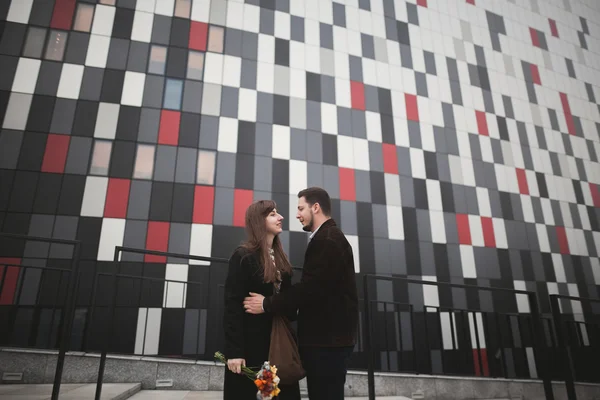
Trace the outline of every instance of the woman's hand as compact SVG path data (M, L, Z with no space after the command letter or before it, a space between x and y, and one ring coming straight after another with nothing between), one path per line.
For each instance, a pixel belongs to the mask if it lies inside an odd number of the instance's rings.
M231 359L227 361L227 365L230 371L234 373L239 374L241 373L241 367L244 366L245 368L246 364L245 359L237 358L239 359Z

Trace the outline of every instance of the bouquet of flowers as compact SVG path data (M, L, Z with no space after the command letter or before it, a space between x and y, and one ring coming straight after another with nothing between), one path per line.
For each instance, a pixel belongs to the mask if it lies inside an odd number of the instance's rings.
M259 371L256 371L246 366L241 366L241 373L254 382L258 390L257 393L257 400L271 400L280 393L279 384L280 379L277 375L277 369L275 365L270 365L270 361L265 361ZM220 352L215 352L215 359L226 364L228 359Z

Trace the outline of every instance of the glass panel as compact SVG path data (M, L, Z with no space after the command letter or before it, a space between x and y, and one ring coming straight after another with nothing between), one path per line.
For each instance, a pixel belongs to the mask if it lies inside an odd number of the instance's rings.
M198 156L197 173L197 183L199 184L214 185L215 162L216 158L216 153L212 151L199 150Z
M37 58L41 58L42 53L44 46L46 34L46 29L34 27L30 27L28 31L23 53L25 57Z
M188 62L187 79L203 80L203 71L205 55L202 53L194 51L189 52Z
M109 166L112 147L112 142L108 141L97 140L95 142L90 170L90 174L99 175L108 175L108 170Z
M208 51L222 53L223 51L224 35L224 31L223 27L215 26L210 26L209 32L208 47Z
M143 179L150 179L152 178L154 162L155 146L150 145L146 145L140 144L138 146L134 172L134 178Z
M45 58L51 60L62 61L68 35L67 32L61 31L51 30L49 35Z
M176 0L175 9L175 16L178 17L184 18L188 18L190 17L191 5L191 0Z
M90 32L92 24L95 8L92 4L78 3L73 30L86 32Z
M167 53L167 47L153 45L151 48L150 57L148 67L148 72L163 75L165 70L166 61Z
M179 80L171 79L167 79L165 93L164 97L163 108L179 110L181 107L181 103L183 87L183 81Z

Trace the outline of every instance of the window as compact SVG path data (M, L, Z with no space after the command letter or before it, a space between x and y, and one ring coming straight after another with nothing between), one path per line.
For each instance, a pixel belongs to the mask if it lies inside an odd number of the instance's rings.
M153 45L151 48L149 61L148 68L148 72L156 74L164 75L166 62L167 52L167 47Z
M223 53L224 41L224 28L217 26L210 26L209 30L208 47L208 51L220 53Z
M177 17L186 18L190 18L191 4L191 0L176 0L175 9L175 16Z
M49 35L48 42L46 50L45 58L51 60L62 61L64 54L65 48L68 35L67 32L61 31L51 30Z
M167 79L164 97L163 108L177 110L181 109L181 103L183 88L183 81L174 79Z
M91 165L90 170L90 174L108 176L108 172L112 147L112 142L108 141L100 140L96 140L94 146Z
M45 42L46 34L46 29L34 27L30 27L28 31L23 53L24 57L37 58L41 58Z
M155 146L151 145L140 144L138 145L136 158L134 172L134 178L141 179L152 179L154 160L155 150Z
M91 4L78 3L76 12L75 21L74 25L73 30L85 32L90 32L94 16L95 6Z
M187 75L187 79L202 80L203 76L204 59L205 59L204 53L194 51L190 51L188 59Z
M214 177L215 169L216 153L213 151L199 150L198 156L197 173L197 183L199 184L214 185Z

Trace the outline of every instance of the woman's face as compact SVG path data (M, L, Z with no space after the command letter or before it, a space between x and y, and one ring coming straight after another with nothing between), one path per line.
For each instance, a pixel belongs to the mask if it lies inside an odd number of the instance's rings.
M266 223L266 229L269 234L277 235L282 232L282 222L284 217L279 214L276 209L273 209L265 219Z

